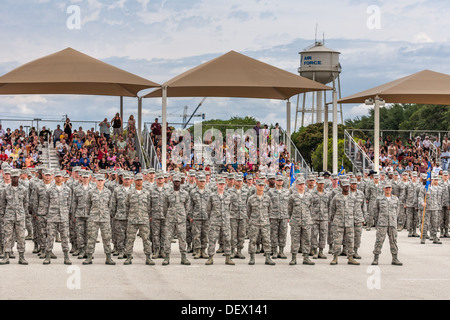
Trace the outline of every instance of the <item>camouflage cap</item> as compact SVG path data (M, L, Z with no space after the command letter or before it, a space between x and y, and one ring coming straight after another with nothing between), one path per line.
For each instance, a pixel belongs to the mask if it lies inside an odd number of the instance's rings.
M339 177L337 174L332 174L331 177L331 179L335 180L340 178Z
M63 177L64 175L64 173L60 170L56 170L54 174L55 177Z
M354 176L353 172L348 172L347 175L350 176Z
M276 179L276 178L275 174L270 174L267 176L269 180L272 179Z
M11 169L10 168L7 168L3 169L3 175L7 175L5 174L11 175Z
M449 175L449 172L447 171L443 171L443 176L445 176Z
M174 181L172 182L181 182L181 176L179 175L174 175L172 180Z
M253 180L253 175L247 175L246 178L248 180Z
M301 184L305 184L306 183L304 179L302 178L298 179L294 182L299 185Z
M360 172L358 172L354 175L357 177L362 177L363 174Z
M282 175L276 175L276 181L284 181L284 179Z
M89 178L90 177L90 173L87 171L83 170L82 174L81 172L81 177L83 178L87 178L85 177Z
M408 176L409 175L408 172L404 171L402 174L402 176Z
M11 177L19 177L20 175L20 170L14 169L12 170L11 171Z
M380 177L380 175L378 174L374 174L373 177L375 179L379 179Z
M156 173L155 169L153 168L151 168L147 170L147 174L152 174Z
M156 173L156 179L164 179L164 173L160 172Z
M431 175L431 179L434 180L439 180L439 175L438 175L434 173Z
M351 178L350 180L350 184L357 184L358 182L356 178Z
M221 178L220 177L217 181L217 184L225 184L226 183L225 179Z
M198 177L198 181L201 182L206 182L206 176L204 174L200 174Z
M389 181L388 181L384 184L384 188L392 188L392 183Z
M349 186L350 184L349 180L347 179L343 179L345 180L340 181L340 185L343 186Z
M307 180L310 181L315 180L315 176L311 174L307 176Z
M97 174L95 175L94 176L97 181L105 181L106 179L104 175L100 174Z
M228 179L235 179L235 174L233 173L228 173Z
M265 185L265 182L264 181L259 179L259 180L256 181L256 185Z
M211 171L209 170L205 170L204 173L205 171L205 175L211 175Z
M324 184L325 183L325 179L323 177L319 177L317 180L317 183L320 184Z
M414 171L411 173L412 177L418 177L418 173L415 171Z
M172 174L166 173L163 174L164 178L169 178L171 175Z
M379 175L382 176L386 176L386 173L382 171Z
M43 175L53 175L53 171L51 169L47 169L43 171Z
M142 174L140 173L139 173L135 175L134 180L143 180L144 178Z

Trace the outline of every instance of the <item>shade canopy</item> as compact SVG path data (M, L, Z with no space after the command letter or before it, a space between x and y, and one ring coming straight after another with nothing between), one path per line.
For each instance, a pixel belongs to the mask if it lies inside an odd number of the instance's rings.
M337 102L342 103L364 103L366 99L378 97L389 103L406 103L423 104L450 105L450 75L427 70L422 71L382 85L356 94L342 99Z
M331 90L332 88L278 68L241 54L231 50L230 52L194 68L162 84L168 88L167 93L167 97L226 97L249 98L277 99L284 100L288 99L296 94L313 91ZM148 94L143 98L158 97L162 97L162 89L158 89Z
M0 94L6 95L21 94L69 94L92 95L123 96L136 97L138 92L144 89L159 87L160 85L120 69L70 48L61 51L27 63L0 77Z

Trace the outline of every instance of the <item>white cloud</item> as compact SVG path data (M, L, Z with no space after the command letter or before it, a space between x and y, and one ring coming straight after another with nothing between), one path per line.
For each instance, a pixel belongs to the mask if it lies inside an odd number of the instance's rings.
M413 42L416 43L430 43L434 42L425 32L421 32L415 35L414 34Z

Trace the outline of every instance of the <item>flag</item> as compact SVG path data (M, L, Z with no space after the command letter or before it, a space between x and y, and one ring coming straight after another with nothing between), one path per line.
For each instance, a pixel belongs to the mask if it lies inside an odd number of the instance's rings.
M429 186L431 183L431 173L432 169L431 162L428 162L427 179L426 185L425 188L427 192L429 187Z
M290 185L291 187L294 181L295 181L295 177L294 168L295 167L294 163L291 163L290 174Z
M342 165L340 170L338 174L338 176L345 175L345 170L343 165Z

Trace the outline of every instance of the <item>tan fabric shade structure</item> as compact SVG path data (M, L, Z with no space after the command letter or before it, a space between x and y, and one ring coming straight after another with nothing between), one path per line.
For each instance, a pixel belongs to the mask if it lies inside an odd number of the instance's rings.
M312 91L332 90L332 88L278 68L233 51L230 52L194 68L164 83L161 88L147 94L144 98L163 97L162 142L162 168L166 171L166 113L167 97L219 97L252 98L287 100L296 94ZM287 125L286 132L290 137L290 102L287 101Z
M406 103L427 104L450 105L450 75L427 70L425 70L399 79L339 100L338 103L364 103L366 99L373 98L377 96L383 99L388 103Z
M174 78L162 85L168 87L167 97L227 97L250 98L277 99L285 100L297 94L312 91L332 90L329 87L300 76L275 67L244 55L234 51L230 52L194 68ZM158 89L148 94L143 98L158 97L162 97L162 89Z
M364 103L369 99L373 99L373 101L367 101L368 104L374 104L374 132L374 170L378 172L379 164L379 139L380 131L379 108L384 102L389 103L410 103L423 104L450 105L450 75L427 70L422 71L382 85L356 94L339 100L338 103Z
M160 85L115 67L70 48L61 51L33 61L19 67L0 77L0 94L6 95L25 94L67 94L121 96L137 97L137 93L144 89L159 87Z

